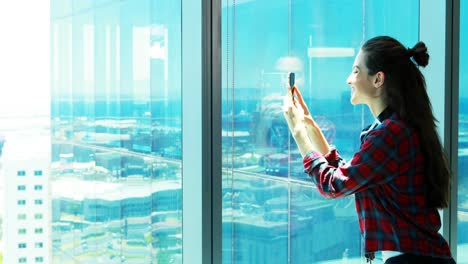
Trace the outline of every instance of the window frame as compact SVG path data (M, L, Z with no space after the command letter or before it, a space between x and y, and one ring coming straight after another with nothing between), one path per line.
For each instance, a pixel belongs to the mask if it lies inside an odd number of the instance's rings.
M435 0L429 0L420 2L420 39L424 41L429 45L435 44L432 48L442 46L445 57L442 62L436 68L433 62L428 70L423 70L426 80L430 79L432 75L437 75L442 78L434 83L428 80L428 90L431 101L435 103L434 112L441 125L439 129L445 150L448 156L450 165L453 172L451 198L449 207L441 212L443 225L441 231L445 238L449 241L454 259L457 255L457 203L458 163L458 122L459 54L460 0L450 0L443 2ZM220 26L221 8L219 0L212 1L213 9L205 14L212 25L203 24L203 27L212 31L213 36L221 35ZM215 226L221 223L221 210L209 214L212 220L212 230L222 231L221 229L217 230ZM221 246L222 238L220 233L219 236L213 236L213 245L219 245L219 248L213 249L213 259L217 253L221 254ZM212 55L221 50L221 41L206 38L212 41L210 49ZM211 80L217 80L221 78L221 72L216 71L222 67L213 67L211 69ZM217 189L221 189L221 182L212 181L212 193L213 197L220 197L220 193L215 196ZM212 123L214 128L222 113L218 111L211 111L215 114ZM211 205L215 208L221 207L220 199L215 199ZM215 135L221 135L221 130L210 130ZM217 163L217 157L211 156L212 165ZM211 176L221 173L221 164L216 171ZM434 24L439 27L436 32L441 34L434 34ZM220 92L221 86L216 91L213 87L212 93ZM442 16L434 16L434 14L442 11ZM216 259L213 263L222 263L220 259ZM216 65L217 61L211 60L212 65ZM211 102L217 102L218 98L213 98ZM434 23L435 18L441 20ZM442 76L437 71L444 72ZM445 87L441 91L440 87ZM442 95L436 93L440 91ZM208 37L202 34L204 38Z
M222 200L213 197L221 197L222 191L221 166L221 22L221 0L182 0L182 105L191 107L183 107L182 111L183 115L182 131L190 131L190 133L183 133L183 145L182 158L183 168L190 168L190 170L183 170L182 185L191 187L183 189L183 264L196 263L221 263L222 251L221 243L222 239Z

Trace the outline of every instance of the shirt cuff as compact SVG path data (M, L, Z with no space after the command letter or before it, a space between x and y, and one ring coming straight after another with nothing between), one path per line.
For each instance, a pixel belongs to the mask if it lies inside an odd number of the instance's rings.
M321 164L326 163L330 166L334 167L338 167L342 165L344 162L337 150L333 147L329 152L324 155L319 152L315 151L310 151L304 156L303 160L304 172L308 174L311 174L312 170L317 166Z
M335 167L339 167L342 162L342 159L339 153L336 149L337 148L332 148L328 153L324 155L325 159L328 161L329 165Z
M310 175L314 167L318 166L321 163L325 162L324 157L320 152L316 151L311 151L307 152L303 159L304 172Z

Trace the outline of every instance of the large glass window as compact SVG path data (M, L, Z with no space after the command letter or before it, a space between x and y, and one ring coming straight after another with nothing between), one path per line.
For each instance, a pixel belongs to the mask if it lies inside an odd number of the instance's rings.
M350 105L350 89L345 82L361 43L369 38L378 35L392 35L407 46L414 45L418 39L419 21L419 1L345 1L265 0L243 1L223 0L222 17L222 79L223 99L222 104L223 198L223 263L318 263L330 261L338 262L361 258L361 243L353 197L328 201L319 195L312 183L303 172L302 159L291 137L282 113L282 97L286 92L286 77L288 72L296 72L296 83L328 140L339 149L342 155L348 159L359 147L359 132L374 119L366 107Z
M51 5L51 30L52 140L52 223L53 263L177 263L181 263L182 253L181 118L181 2L170 0L107 1L74 1L52 0Z
M25 95L9 102L7 111L1 111L0 152L6 132L7 140L1 161L17 151L11 143L24 141L27 151L35 157L17 167L12 163L0 164L10 182L0 189L5 195L3 200L21 211L11 211L11 220L0 219L0 224L9 222L10 233L0 235L12 242L5 245L4 262L85 263L182 263L182 71L186 74L202 72L196 62L182 70L182 21L196 13L185 12L182 19L182 0L50 0L50 79L51 89L50 118L34 107L32 118L11 117L18 112L13 106L25 102L32 107L32 101L50 102L40 97L42 83L27 86ZM331 200L322 198L302 170L302 161L282 115L282 96L286 93L286 72L295 71L298 86L326 137L347 160L359 147L359 132L373 120L368 108L349 104L350 90L345 81L359 47L366 39L378 35L392 35L409 47L418 40L419 0L220 0L222 5L222 228L222 263L360 263L362 248L353 197ZM468 263L468 195L468 160L464 161L466 102L468 91L467 36L467 3L461 0L458 223L458 263ZM25 30L9 22L15 35L24 31L34 42L34 49L22 45L19 59L39 50L34 24ZM16 250L22 241L32 241L37 252L27 258ZM34 84L37 78L21 66L22 71L8 87L10 95L21 78L30 78ZM198 171L188 166L186 175L196 178ZM184 39L194 46L199 46L189 33ZM185 263L190 263L192 256L185 251ZM184 85L184 94L195 85ZM24 226L27 222L32 222L29 232ZM183 30L196 32L196 26ZM190 191L202 192L197 186ZM38 167L34 162L43 157ZM194 6L205 2L196 0ZM189 108L199 104L184 105Z
M466 31L468 30L468 3L465 1L460 1L460 23L459 78L459 134L458 143L459 147L458 154L458 164L459 168L458 173L458 204L457 208L458 224L458 230L457 257L458 263L468 263L468 179L468 59L468 35Z

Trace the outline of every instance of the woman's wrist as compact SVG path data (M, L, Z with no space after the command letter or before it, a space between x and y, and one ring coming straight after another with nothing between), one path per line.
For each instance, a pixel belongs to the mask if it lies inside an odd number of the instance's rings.
M293 128L291 132L294 138L304 137L302 136L307 135L307 130L306 126L302 123L299 123Z
M324 155L330 151L330 147L327 141L320 128L315 121L313 123L309 124L306 125L306 127L307 133L314 146L314 149L318 151Z
M315 150L316 150L309 137L307 134L307 131L304 129L300 130L298 130L294 131L293 136L300 152L303 157L309 152Z

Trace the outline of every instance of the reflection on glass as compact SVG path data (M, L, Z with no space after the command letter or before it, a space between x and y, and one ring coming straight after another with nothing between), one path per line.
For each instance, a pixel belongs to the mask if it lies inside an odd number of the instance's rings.
M160 1L142 1L87 1L66 5L64 1L51 1L52 31L52 147L52 229L53 263L182 263L182 257L181 120L181 24L181 2L168 0Z
M468 4L464 1L460 1L460 45L459 68L459 129L458 127L459 132L458 171L458 208L457 212L458 220L458 224L457 263L468 263L468 178L468 95L468 47L468 34L465 33L468 28Z
M287 72L295 72L297 85L329 142L337 146L344 157L349 160L351 156L359 147L359 132L374 119L367 109L360 106L354 107L349 103L350 89L345 82L359 47L365 40L373 36L387 34L401 39L403 43L416 43L418 35L418 23L419 1L341 1L262 0L246 1L223 0L222 11L222 86L223 98L222 102L223 200L223 263L359 263L361 254L361 243L353 197L328 201L320 196L303 170L301 157L290 135L282 113L283 96L286 92ZM348 12L340 12L344 6ZM407 19L402 19L402 11Z

